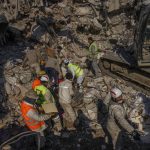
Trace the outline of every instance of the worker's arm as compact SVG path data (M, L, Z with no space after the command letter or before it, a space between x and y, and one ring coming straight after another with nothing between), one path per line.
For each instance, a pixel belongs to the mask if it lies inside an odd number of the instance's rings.
M114 112L114 116L122 128L126 130L128 133L132 133L134 130L134 129L128 122L124 117L124 114L121 113L123 112L118 109L115 109Z
M92 52L93 52L97 51L97 47L93 45L91 45L90 50Z
M29 110L27 114L28 117L37 121L44 121L49 119L51 117L48 115L40 114L36 111L32 110Z
M73 68L69 68L69 69L72 74L74 80L75 74L75 72Z

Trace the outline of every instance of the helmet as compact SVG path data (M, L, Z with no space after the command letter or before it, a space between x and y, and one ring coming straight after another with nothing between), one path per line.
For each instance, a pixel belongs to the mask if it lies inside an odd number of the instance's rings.
M49 79L48 75L44 75L39 79L43 82L48 82L49 80Z
M69 64L70 62L70 60L69 59L65 59L64 62L65 64Z
M121 96L122 95L122 91L119 89L115 87L116 88L112 88L110 92L112 97L115 98L117 98Z
M41 85L41 81L39 79L35 79L32 84L32 89L33 89L37 86Z
M42 70L40 71L39 71L38 75L41 76L46 74L47 73L43 70Z

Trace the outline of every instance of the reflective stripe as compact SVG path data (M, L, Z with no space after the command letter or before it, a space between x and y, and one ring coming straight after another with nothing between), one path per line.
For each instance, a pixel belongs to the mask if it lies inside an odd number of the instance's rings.
M32 126L36 125L40 122L34 120L24 120L27 125L29 122L30 126Z
M68 88L70 87L64 86L58 86L61 88Z
M77 66L76 70L76 74L80 73L81 69L81 68Z

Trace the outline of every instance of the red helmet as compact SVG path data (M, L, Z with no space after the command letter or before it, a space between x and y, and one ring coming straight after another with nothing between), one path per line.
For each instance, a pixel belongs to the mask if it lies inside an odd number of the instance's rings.
M32 84L32 89L33 89L37 86L41 85L41 81L39 79L35 79Z

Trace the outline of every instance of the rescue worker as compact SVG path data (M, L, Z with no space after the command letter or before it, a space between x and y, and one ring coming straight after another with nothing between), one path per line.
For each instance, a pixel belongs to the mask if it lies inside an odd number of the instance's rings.
M40 71L40 66L39 61L40 57L39 59L40 55L38 51L38 49L34 50L29 50L29 47L26 52L26 55L23 61L23 68L27 62L28 62L28 63L31 68L33 72L34 73L38 74Z
M49 119L50 119L50 115L42 114L40 114L35 106L36 101L38 98L38 97L34 91L32 90L31 90L27 92L26 95L21 103L21 113L25 123L28 128L32 131L39 132L41 136L41 141L42 139L41 143L43 147L44 145L45 140L44 133L43 131L47 128L47 126L45 122L45 121Z
M111 96L111 100L108 107L109 112L108 113L107 127L108 131L110 134L112 139L113 145L114 150L120 150L122 147L123 141L122 137L123 133L124 130L128 132L128 133L132 135L135 140L140 140L140 136L138 132L131 126L127 120L126 116L127 116L125 109L124 101L122 97L122 91L119 89L115 87L113 88L112 88L110 92Z
M72 95L73 97L74 93L72 87L72 81L73 77L71 73L66 73L65 80L60 83L59 86L59 102L64 110L65 113L70 117L71 121L72 125L73 124L76 118L75 112L74 111L71 105Z
M49 100L55 102L54 98L49 89L48 90L49 84L49 77L47 75L43 75L40 79L35 79L32 84L32 89L38 94L36 95L40 95L42 99L42 95L43 96L43 100L41 101Z
M82 68L80 68L80 66L76 64L71 63L68 59L65 59L64 62L67 67L68 71L72 73L73 79L76 77L77 79L77 83L80 89L79 91L82 92L82 83L84 79L84 72Z
M32 84L32 88L37 94L38 96L39 94L39 99L38 103L41 104L45 102L46 101L50 101L51 103L55 103L56 108L58 109L57 106L57 102L56 102L54 97L49 89L50 84L49 81L49 77L46 75L44 75L40 77L42 78L38 79L38 78L34 80ZM61 130L62 128L61 117L60 119L59 113L55 113L52 117L52 120L51 120L53 123L52 122L53 126L55 121L55 124L57 121L57 125L59 129L57 130Z
M88 40L89 46L89 50L88 48L89 52L89 56L87 60L86 59L86 63L87 65L89 70L91 70L93 74L97 77L99 77L101 73L101 72L98 66L97 62L98 48L96 42L95 43L92 37L89 37Z

